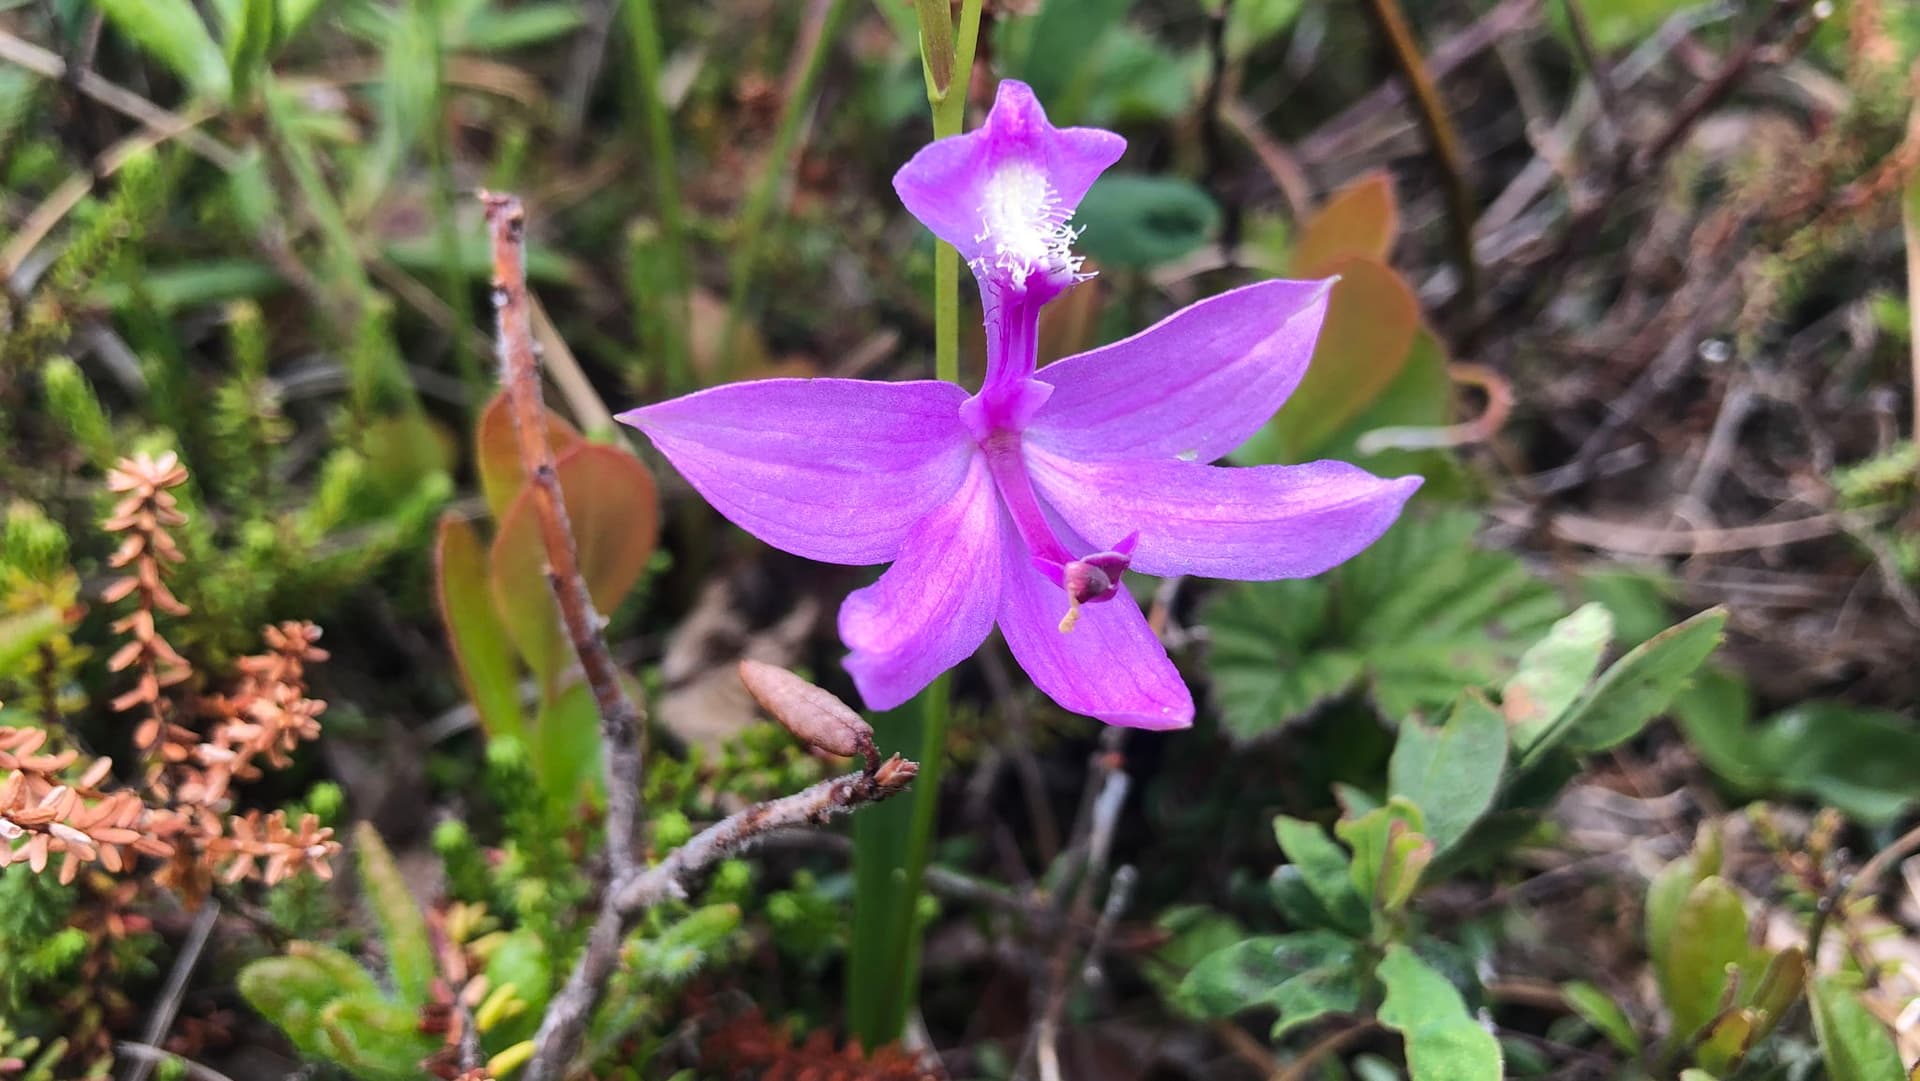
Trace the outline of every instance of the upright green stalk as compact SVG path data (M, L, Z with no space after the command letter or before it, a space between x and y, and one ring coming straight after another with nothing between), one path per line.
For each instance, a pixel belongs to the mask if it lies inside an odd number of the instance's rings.
M898 1039L917 996L921 940L918 912L922 881L932 845L951 705L949 676L942 675L914 700L891 714L881 730L898 734L903 745L918 743L920 768L910 799L883 804L858 817L855 823L855 922L849 965L849 1028L868 1048ZM959 134L964 128L967 81L973 65L981 12L981 0L964 0L957 36L947 0L917 0L922 58L936 139ZM935 279L936 377L959 382L959 259L957 251L942 241L936 248Z
M690 389L690 272L671 121L661 87L664 66L657 13L652 0L626 0L624 8L637 70L639 111L644 119L655 188L655 211L659 222L664 294L650 301L662 315L658 326L663 339L659 344L669 394Z
M432 205L443 291L462 328L474 325L473 296L462 253L455 203L452 138L447 120L447 86L444 76L446 54L440 17L436 11L427 16L435 70L431 125L427 141L434 181ZM492 380L464 334L452 334L451 343L459 375L471 394L476 415L491 389Z

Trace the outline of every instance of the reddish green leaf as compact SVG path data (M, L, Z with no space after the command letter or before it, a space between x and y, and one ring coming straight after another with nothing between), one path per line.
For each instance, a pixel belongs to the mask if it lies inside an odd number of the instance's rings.
M1419 327L1419 307L1411 290L1398 274L1374 259L1355 257L1332 267L1342 278L1332 291L1328 313L1307 375L1274 420L1291 462L1309 459L1348 421L1382 394L1407 362Z
M657 542L659 526L657 493L651 473L635 457L614 447L581 443L557 459L556 470L573 533L579 566L597 611L605 615L618 605L639 580ZM564 634L548 582L548 562L531 490L523 488L503 515L492 548L490 574L494 601L510 637L551 698L556 678L571 661L571 645Z
M1315 278L1336 272L1338 263L1356 257L1385 263L1398 229L1398 212L1390 177L1383 171L1374 171L1363 176L1336 192L1325 205L1302 225L1291 262L1291 272L1296 277Z
M519 668L514 656L513 645L495 607L489 579L488 553L472 524L451 514L441 519L435 546L436 590L440 614L468 696L488 736L524 735L525 722L518 695Z
M476 466L490 513L498 522L525 483L525 471L521 462L517 438L505 392L495 395L482 412L475 430ZM548 410L547 438L556 458L584 443L584 437L566 420Z

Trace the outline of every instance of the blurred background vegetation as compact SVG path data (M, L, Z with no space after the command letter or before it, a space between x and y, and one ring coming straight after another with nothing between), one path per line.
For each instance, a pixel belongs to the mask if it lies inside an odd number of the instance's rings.
M1100 733L1022 685L997 642L960 670L919 1008L901 1049L848 1046L841 1003L853 888L840 838L783 838L649 914L591 1031L583 1067L596 1077L1557 1078L1899 1079L1920 1056L1914 804L1920 797L1920 492L1913 299L1920 274L1920 6L1893 0L992 0L969 90L975 120L999 77L1029 81L1057 123L1114 127L1131 145L1076 217L1097 279L1052 306L1041 334L1046 359L1130 334L1187 302L1260 277L1342 275L1311 376L1238 462L1340 458L1429 480L1409 517L1368 554L1313 582L1137 582L1203 707L1191 733ZM229 688L269 623L314 620L332 657L307 674L325 731L223 807L311 814L346 842L338 876L178 890L142 868L0 869L0 1077L43 1079L215 1068L234 1078L513 1071L586 930L599 889L597 718L559 649L495 381L479 188L521 195L563 488L617 656L653 706L645 840L657 857L705 822L833 770L759 717L732 672L743 655L799 670L850 698L831 613L863 573L784 557L732 529L609 422L617 410L727 380L774 375L929 376L933 243L892 196L889 177L929 136L913 6L893 1L0 0L0 726L48 731L49 747L139 770L111 579L108 472L121 458L175 452L187 470L164 635L190 665L178 716Z

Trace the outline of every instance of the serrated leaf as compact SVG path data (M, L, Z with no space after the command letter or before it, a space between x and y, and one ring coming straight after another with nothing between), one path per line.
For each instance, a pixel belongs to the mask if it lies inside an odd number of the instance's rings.
M1199 249L1217 232L1222 214L1211 196L1192 182L1172 177L1108 173L1090 188L1075 214L1075 225L1084 229L1079 245L1093 260L1110 267L1151 267L1177 260Z
M529 740L518 688L520 670L516 661L512 643L496 611L489 581L486 550L471 523L450 514L441 520L435 545L435 584L439 612L467 695L490 739L510 735Z
M1407 515L1370 548L1319 579L1245 584L1222 590L1207 601L1200 616L1211 637L1207 660L1229 732L1244 739L1271 732L1325 700L1348 693L1363 678L1377 708L1394 718L1449 705L1462 687L1496 681L1522 649L1565 610L1557 596L1510 554L1479 549L1473 541L1479 518L1464 512L1426 517Z
M1364 934L1370 925L1366 895L1356 891L1350 856L1317 824L1279 815L1273 822L1277 841L1291 864L1298 869L1306 887L1335 922L1335 927L1353 934Z
M426 923L387 846L370 823L362 821L355 827L354 838L363 889L380 929L392 986L400 1001L415 1008L427 1002L437 970Z
M1629 1056L1638 1057L1642 1049L1642 1043L1630 1020L1617 1002L1598 988L1588 983L1576 981L1561 985L1561 992L1570 1007L1583 1019L1617 1048Z
M1508 724L1513 725L1515 742L1526 746L1576 702L1598 668L1612 635L1612 614L1602 605L1589 602L1554 624L1545 637L1533 645L1521 656L1516 672L1501 691L1501 710Z
M1725 609L1711 608L1651 638L1612 665L1551 731L1544 733L1524 750L1529 759L1558 745L1576 753L1609 749L1637 735L1644 726L1667 708L1721 641L1727 616Z
M1410 287L1398 274L1375 259L1348 256L1325 269L1338 275L1314 354L1304 378L1271 422L1291 463L1317 458L1330 437L1377 399L1393 381L1407 361L1419 329L1419 305Z
M1279 1012L1271 1037L1277 1040L1290 1030L1330 1012L1350 1012L1358 1007L1364 981L1357 967L1358 945L1350 938L1328 931L1310 931L1293 934L1258 936L1235 943L1199 961L1182 982L1175 997L1189 1011L1203 1018L1225 1018L1254 1008L1271 1008Z
M1464 1000L1452 984L1405 945L1391 945L1375 972L1387 991L1378 1013L1379 1022L1402 1033L1411 1081L1499 1081L1503 1073L1499 1042L1468 1013Z
M1478 691L1469 689L1458 698L1443 727L1432 728L1410 719L1402 723L1389 767L1389 793L1406 799L1420 808L1426 820L1425 834L1441 852L1461 838L1492 804L1503 773L1507 749L1507 730L1502 718Z
M1332 195L1324 205L1301 226L1292 257L1289 276L1306 279L1324 277L1346 259L1361 258L1384 264L1399 229L1399 213L1389 173L1376 169L1348 183Z
M1899 1052L1891 1033L1860 1001L1854 989L1832 977L1814 979L1810 994L1815 1032L1826 1065L1828 1081L1898 1081L1904 1071Z
M632 455L608 445L580 444L556 459L556 475L571 526L578 566L597 613L612 612L640 580L657 542L659 529L657 492L650 471ZM572 646L563 629L548 580L548 561L534 491L523 488L502 516L490 552L490 576L494 598L504 625L524 660L534 671L549 699L557 692L559 677L572 660Z
M190 0L99 0L99 8L116 30L175 73L200 97L223 102L230 96L231 82L226 58Z

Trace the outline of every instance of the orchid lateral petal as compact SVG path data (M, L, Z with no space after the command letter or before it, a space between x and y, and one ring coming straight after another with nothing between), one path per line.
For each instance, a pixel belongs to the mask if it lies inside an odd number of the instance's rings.
M1002 80L985 124L972 132L942 139L925 147L894 175L894 188L909 211L941 239L953 245L970 264L988 248L983 225L992 183L1008 169L1022 170L1043 181L1060 207L1070 214L1100 174L1119 159L1127 145L1120 135L1095 128L1054 128L1028 86L1015 80Z
M725 385L621 414L616 418L643 431L698 492L728 519L770 545L819 562L865 565L892 560L915 523L946 502L966 475L974 445L957 417L966 393L954 384L932 381L894 383L823 379L780 379Z
M1332 282L1272 280L1244 287L1189 305L1136 336L1043 367L1035 377L1056 390L1034 417L1026 433L1031 443L1077 459L1181 457L1210 463L1237 447L1269 420L1304 377L1326 309Z
M1008 527L998 622L1012 654L1037 687L1063 708L1114 725L1150 729L1176 729L1190 726L1195 712L1191 694L1130 593L1124 587L1108 600L1079 606L1070 632L1060 630L1068 599L1062 589L1029 562L1023 547Z
M1002 516L985 460L975 455L965 477L944 505L933 510L910 530L895 562L875 583L849 595L839 614L839 632L852 653L844 661L869 709L888 710L911 698L942 672L970 656L992 629L999 601L998 569L1004 561Z
M1074 461L1030 447L1026 453L1035 486L1063 519L1082 535L1104 537L1138 529L1140 537L1132 556L1132 569L1152 576L1190 575L1243 580L1298 578L1319 574L1355 555L1385 533L1422 480L1417 475L1383 480L1342 461L1320 461L1300 465L1233 468L1178 461Z

